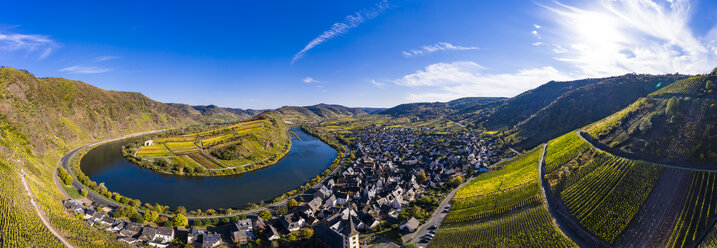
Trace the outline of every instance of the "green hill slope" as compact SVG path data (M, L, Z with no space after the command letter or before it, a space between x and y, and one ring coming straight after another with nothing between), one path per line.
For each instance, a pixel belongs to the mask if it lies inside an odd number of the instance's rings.
M38 206L45 211L51 224L72 243L79 247L125 247L105 232L94 228L66 213L59 201L65 198L53 182L53 174L60 156L71 149L91 141L124 134L155 129L170 128L198 123L188 115L176 108L152 100L138 93L107 91L81 82L58 78L37 78L27 72L0 66L0 164L3 181L0 187L0 216L0 232L3 246L20 247L58 247L58 243L40 222L35 212L26 208L30 204L18 175L21 169L25 172L28 183L37 199Z
M717 134L717 94L713 82L717 81L717 70L709 74L696 76L677 82L651 94L647 97L640 99L626 108L584 129L589 136L606 146L613 152L620 153L639 158L655 159L659 162L687 164L692 167L707 168L717 168Z
M496 97L466 97L447 102L417 103L402 104L392 108L379 112L379 114L398 118L402 117L406 117L415 121L425 120L446 117L452 115L458 115L467 111L474 112L496 105L496 103L506 98Z
M570 131L597 121L614 113L626 107L638 99L675 82L687 76L681 75L646 75L628 74L622 76L609 78L565 92L550 103L516 125L508 131L506 136L515 147L522 149L528 149Z
M192 106L187 104L175 103L167 103L167 105L177 108L191 116L195 119L200 120L206 123L213 123L228 122L246 120L264 111L264 110L241 109L235 108L225 108L214 105L198 105Z
M293 106L285 106L275 110L276 114L287 123L292 124L309 121L314 121L347 117L356 117L369 115L364 110L357 108L351 108L338 105L319 104L317 105L303 107Z

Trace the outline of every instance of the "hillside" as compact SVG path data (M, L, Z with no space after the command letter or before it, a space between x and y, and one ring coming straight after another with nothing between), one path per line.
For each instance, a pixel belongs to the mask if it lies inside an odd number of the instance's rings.
M709 74L696 76L684 79L640 99L626 108L584 129L589 136L614 152L637 158L644 158L658 162L685 164L692 167L707 168L715 168L717 157L717 117L717 90L714 85L717 80L717 69Z
M318 104L317 105L301 107L295 106L285 106L275 110L276 114L287 123L292 124L308 121L313 121L329 119L333 119L347 117L356 117L368 115L366 112L358 108L351 108L339 105Z
M406 117L413 120L426 120L447 117L450 115L463 112L467 109L474 109L473 112L483 108L506 98L496 97L466 97L447 102L426 102L402 104L382 111L377 114L379 114L398 118L402 117Z
M629 74L621 76L608 78L566 92L559 96L549 104L536 112L526 119L514 125L512 129L507 131L505 135L514 146L522 150L530 148L565 133L592 123L610 115L626 107L640 98L669 85L678 80L685 78L686 76L677 74L671 75L648 75ZM498 114L506 110L498 110Z
M196 119L201 120L206 123L214 123L238 121L248 119L264 111L264 110L241 109L237 108L225 108L214 105L198 105L192 106L187 104L175 103L167 103L167 105L177 108Z
M3 220L0 224L0 233L3 238L3 245L22 247L57 247L61 246L44 227L30 205L21 181L18 173L22 169L39 206L46 212L50 222L70 242L79 247L125 247L108 234L93 228L66 213L60 203L64 196L55 185L52 176L60 156L71 149L92 141L114 136L148 130L178 127L199 123L184 112L165 104L154 101L138 93L106 91L82 82L59 78L37 78L28 72L0 66L0 152L2 156L0 164L3 180L0 190L0 210Z

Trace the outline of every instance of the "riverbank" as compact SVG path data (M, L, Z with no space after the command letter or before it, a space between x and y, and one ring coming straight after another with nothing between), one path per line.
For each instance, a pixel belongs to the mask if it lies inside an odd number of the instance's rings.
M265 204L256 200L257 204L251 204L252 206L240 211L232 210L231 213L217 211L217 215L205 216L207 208L202 211L187 211L190 212L196 212L197 214L190 213L187 217L191 219L206 219L236 216L246 214L255 213L263 209L271 209L284 203L289 199L298 195L309 189L318 185L324 180L336 172L340 164L344 162L343 156L337 154L344 154L348 151L346 147L342 147L341 151L335 151L331 157L333 161L324 172L319 174L311 180L305 179L309 182L293 190L284 190L285 194L282 194ZM74 157L69 155L83 155L88 150L78 149L67 155L60 162L68 168L76 168L73 172L73 178L77 178L72 185L79 189L85 188L89 190L88 199L108 206L115 207L126 206L124 207L134 206L142 213L144 205L141 201L127 197L128 198L123 200L123 196L114 197L114 192L104 191L97 183L105 180L86 182L90 186L79 183L75 172L79 169L80 160L81 156ZM160 213L162 215L171 217L174 211L170 211L169 207L161 207L167 210ZM210 177L213 178L221 178L225 180L235 181L236 176L229 176L227 177ZM126 192L116 189L108 180L106 188L122 192ZM133 165L128 165L136 170L150 172L146 170ZM143 180L141 178L133 178L139 181L155 181L153 180ZM164 175L160 178L172 178L177 177ZM229 195L238 196L234 194L222 194L225 196L219 198L225 198ZM222 187L220 183L217 187L230 189L233 187ZM264 173L267 169L258 171L259 174ZM266 180L270 180L276 177L269 176ZM333 150L328 145L324 144L327 149ZM316 137L313 142L320 142ZM207 186L215 183L207 182ZM302 140L306 140L307 137L302 137ZM246 176L238 176L243 178L246 179ZM255 188L260 186L253 186L250 188ZM196 180L189 180L192 182L196 182ZM303 133L299 129L297 132ZM265 186L270 184L263 183ZM237 189L240 193L242 190ZM305 133L301 135L309 135ZM89 147L81 147L86 149ZM267 170L272 170L271 167ZM72 169L67 170L72 172ZM242 194L245 195L252 195L250 194ZM183 192L185 190L178 190ZM77 166L72 166L74 164Z

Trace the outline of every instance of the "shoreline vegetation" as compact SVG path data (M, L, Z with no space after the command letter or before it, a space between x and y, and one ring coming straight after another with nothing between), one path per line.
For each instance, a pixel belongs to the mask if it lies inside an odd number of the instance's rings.
M102 182L99 183L92 180L83 173L80 167L81 160L89 151L97 146L88 147L80 151L71 158L70 166L72 173L77 181L91 191L100 196L120 206L120 208L126 208L141 212L154 211L163 216L172 217L176 214L180 213L191 219L216 216L220 218L230 215L237 215L241 212L253 210L273 204L298 196L307 190L326 179L336 169L345 156L345 150L342 139L326 134L322 134L318 131L307 126L303 125L299 127L308 134L316 137L337 151L337 155L327 169L303 185L276 197L270 201L266 202L262 201L258 203L249 203L241 209L204 209L188 210L183 206L178 206L173 210L168 206L157 203L152 204L148 203L143 203L138 199L134 199L109 190ZM56 173L60 174L60 178L64 181L64 176L63 169L58 169ZM162 133L173 133L179 130L170 130ZM128 138L129 139L143 139L143 136Z
M249 120L226 125L188 128L135 138L122 147L123 156L132 163L162 174L193 176L220 176L240 174L268 167L275 164L288 154L291 148L291 133L286 126L271 113L266 113Z

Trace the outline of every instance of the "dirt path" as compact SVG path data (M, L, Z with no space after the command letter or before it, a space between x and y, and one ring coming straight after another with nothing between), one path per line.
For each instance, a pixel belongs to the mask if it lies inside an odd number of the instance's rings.
M26 181L24 175L24 170L22 173L18 173L26 190L31 203L35 209L43 225L66 247L75 248L68 241L57 232L47 219L43 211L41 211L35 202L34 197L31 190Z

